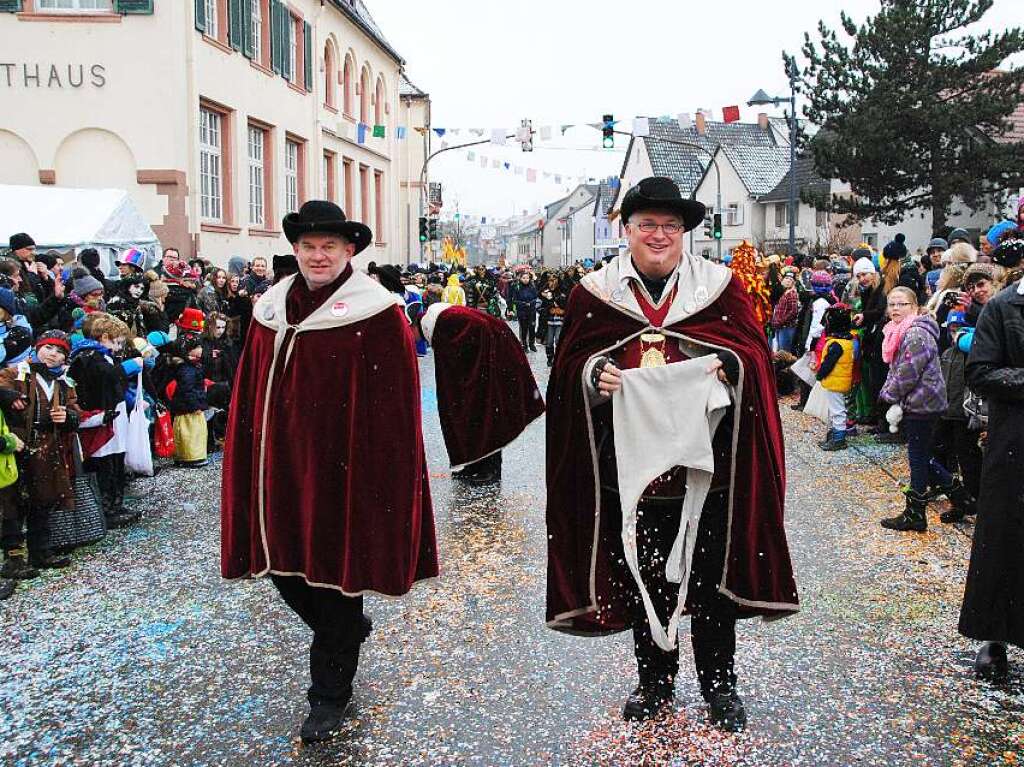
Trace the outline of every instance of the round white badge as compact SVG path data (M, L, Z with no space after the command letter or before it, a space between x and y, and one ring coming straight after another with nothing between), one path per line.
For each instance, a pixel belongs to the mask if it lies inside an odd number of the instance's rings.
M344 302L338 301L331 306L331 312L334 317L341 318L347 315L349 311L348 305Z
M263 318L268 321L274 320L275 312L273 305L269 304L263 309Z

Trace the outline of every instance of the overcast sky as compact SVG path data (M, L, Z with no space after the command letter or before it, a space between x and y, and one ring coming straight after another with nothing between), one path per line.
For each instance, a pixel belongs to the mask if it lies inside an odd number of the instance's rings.
M430 177L444 184L445 216L450 216L457 200L461 212L500 218L562 197L578 175L599 176L618 175L628 137L616 136L616 150L600 150L601 133L585 126L559 135L560 124L599 122L603 113L612 113L617 120L710 109L718 121L723 106L740 105L742 121L754 121L758 110L745 103L759 87L774 96L788 94L780 52L798 52L805 31L814 32L820 19L837 29L841 8L859 22L878 11L878 0L824 0L772 3L761 0L719 0L712 2L649 0L520 0L514 3L482 3L477 0L441 0L411 3L406 0L365 0L374 18L405 60L409 79L431 95L434 127L463 129L458 137L444 137L452 144L473 140L466 128L516 127L522 118L531 118L534 128L553 124L555 137L551 142L535 141L536 151L524 154L517 146L477 146L475 161L467 161L467 150L452 150L431 162ZM1022 22L1022 0L997 0L983 23L998 30ZM538 170L536 184L510 171L480 168L479 155ZM543 171L572 177L559 186L543 177Z

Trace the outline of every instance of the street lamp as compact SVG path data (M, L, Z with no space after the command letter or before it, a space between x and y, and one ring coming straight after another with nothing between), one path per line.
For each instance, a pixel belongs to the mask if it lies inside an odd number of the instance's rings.
M790 80L791 93L789 97L769 97L763 89L759 89L748 102L748 106L772 105L777 106L789 100L790 106L790 178L788 208L789 231L788 242L789 255L795 255L795 219L797 200L796 171L795 165L796 153L796 132L797 124L795 112L796 96L796 87L794 75L790 73Z

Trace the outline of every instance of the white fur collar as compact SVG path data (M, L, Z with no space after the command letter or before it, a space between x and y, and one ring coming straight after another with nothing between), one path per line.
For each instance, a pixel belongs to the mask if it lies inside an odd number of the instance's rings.
M421 319L420 326L425 339L428 344L432 346L432 338L437 319L442 312L452 306L452 304L441 302L435 302L429 306Z
M733 273L729 268L689 254L684 253L676 272L677 292L664 323L667 326L677 323L698 312L718 298L728 285ZM636 273L628 252L612 259L601 270L590 273L584 277L580 284L601 300L628 314L646 322L645 317L629 285L630 280Z
M364 273L356 271L326 300L304 320L296 326L297 330L321 330L339 327L365 320L398 303L398 296L390 292ZM288 291L299 275L292 275L275 285L258 300L253 309L253 319L276 332L287 328L286 302Z

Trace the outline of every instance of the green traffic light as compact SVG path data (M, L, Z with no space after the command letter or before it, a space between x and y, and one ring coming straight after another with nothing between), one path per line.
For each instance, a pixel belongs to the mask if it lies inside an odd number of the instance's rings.
M422 242L426 242L429 238L425 235L421 234L419 237L419 240L422 244Z
M614 137L610 136L605 136L603 139L603 148L610 149L614 148Z

